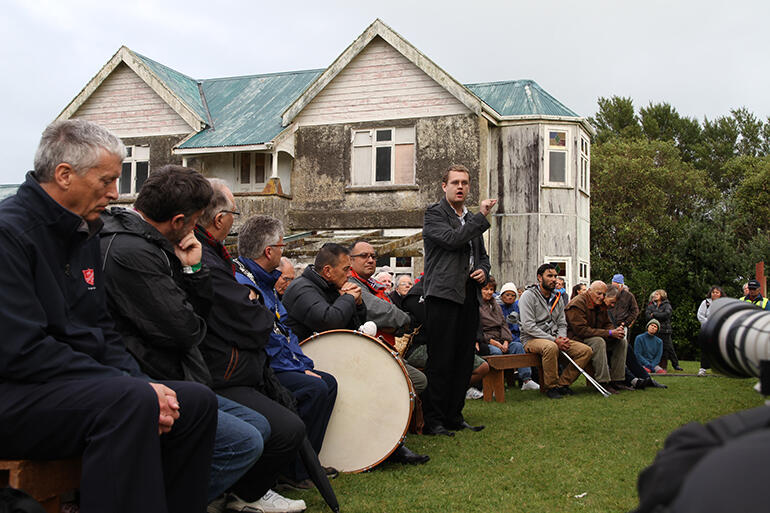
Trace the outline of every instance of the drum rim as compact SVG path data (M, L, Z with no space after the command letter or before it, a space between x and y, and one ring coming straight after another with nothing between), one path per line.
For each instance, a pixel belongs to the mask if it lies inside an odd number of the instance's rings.
M376 467L389 457L404 443L414 412L416 394L411 380L404 364L403 359L396 350L391 348L385 343L377 338L356 330L342 329L334 329L316 333L299 342L300 346L317 338L322 335L336 333L344 333L358 335L366 338L378 344L383 350L388 352L398 364L407 382L410 398L408 421L399 438L395 446L388 451L386 455L376 462L370 465L354 470L342 471L340 472L354 474L366 472Z

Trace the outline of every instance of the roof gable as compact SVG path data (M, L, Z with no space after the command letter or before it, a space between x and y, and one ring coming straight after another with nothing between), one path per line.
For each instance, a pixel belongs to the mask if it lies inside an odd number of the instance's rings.
M170 72L174 71L151 60L157 66L151 67L147 63L144 58L134 53L125 46L121 47L59 115L56 119L69 119L88 99L111 73L123 62L133 71L178 114L190 125L191 129L197 131L201 129L208 123L195 106L191 106L188 102L194 103L194 96L189 94L191 84L184 81L181 77L193 82L190 78L176 72L166 74L168 78L173 78L172 83L175 87L170 87L158 73L162 68ZM197 99L200 103L200 94Z
M481 114L481 105L478 98L412 45L380 20L376 19L296 100L284 111L282 120L283 126L288 126L301 111L362 51L366 48L375 37L379 36L430 77L444 88L471 111L477 114Z

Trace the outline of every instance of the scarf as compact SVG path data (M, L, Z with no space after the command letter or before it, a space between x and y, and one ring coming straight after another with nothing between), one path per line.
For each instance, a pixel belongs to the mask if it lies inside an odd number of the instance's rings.
M218 252L219 256L223 258L226 262L230 264L233 277L235 274L236 267L231 255L225 246L219 241L214 238L209 232L199 225L196 224L194 231L197 238L203 243L207 244Z

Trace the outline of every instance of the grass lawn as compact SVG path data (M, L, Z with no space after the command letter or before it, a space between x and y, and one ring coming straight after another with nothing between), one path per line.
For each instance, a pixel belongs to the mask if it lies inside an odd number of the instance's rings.
M671 431L690 421L704 422L729 413L763 404L763 398L751 388L756 381L712 376L697 378L698 362L681 362L685 371L655 378L670 388L620 393L606 399L587 388L582 377L573 385L575 396L552 401L538 393L507 389L505 404L466 401L464 413L470 424L486 424L486 429L477 433L462 431L452 438L408 435L407 446L415 452L429 454L432 458L427 464L419 466L386 464L369 473L342 475L332 482L343 512L461 512L594 512L599 513L626 512L637 506L636 484L638 472L649 465ZM288 497L304 499L312 512L329 511L316 490L305 492L285 492Z

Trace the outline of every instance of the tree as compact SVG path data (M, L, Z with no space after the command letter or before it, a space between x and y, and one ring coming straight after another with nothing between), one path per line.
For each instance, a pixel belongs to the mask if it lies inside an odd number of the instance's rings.
M589 122L597 129L596 142L602 142L614 136L621 136L625 138L641 137L642 133L633 105L631 98L627 98L616 96L610 98L606 98L600 97L598 100L599 110L594 117L589 118Z

